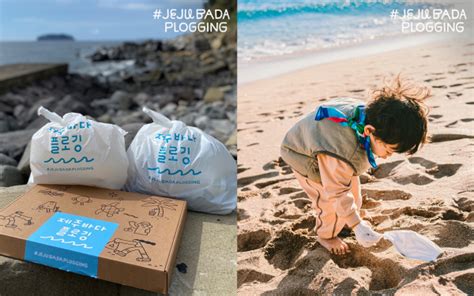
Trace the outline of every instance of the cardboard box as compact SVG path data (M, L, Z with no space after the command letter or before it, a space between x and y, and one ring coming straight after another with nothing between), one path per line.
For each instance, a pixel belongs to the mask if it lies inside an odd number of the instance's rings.
M171 280L171 275L175 267L175 259L184 225L186 213L186 201L119 191L80 186L48 185L37 185L0 212L0 254L57 268L125 285L156 292L167 293Z

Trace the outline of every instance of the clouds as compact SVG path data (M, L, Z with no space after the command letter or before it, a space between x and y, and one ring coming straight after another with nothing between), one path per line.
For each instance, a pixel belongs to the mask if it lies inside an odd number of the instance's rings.
M116 0L99 0L96 5L100 8L116 9L133 10L152 10L157 5L154 5L151 1L143 2L132 1Z
M35 40L38 35L49 33L62 32L74 36L76 40L130 40L154 38L169 38L173 37L171 33L166 33L162 27L152 17L154 9L180 8L190 8L194 9L203 7L203 0L75 0L0 0L1 5L0 32L0 41L11 40Z
M107 8L129 10L152 10L158 8L183 8L191 6L193 7L202 6L205 0L169 0L155 1L149 0L137 2L138 1L118 0L99 0L97 3L98 7ZM63 1L69 1L65 0Z

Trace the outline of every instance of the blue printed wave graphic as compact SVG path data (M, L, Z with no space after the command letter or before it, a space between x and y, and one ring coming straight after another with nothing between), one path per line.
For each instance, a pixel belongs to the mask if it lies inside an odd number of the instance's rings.
M420 9L429 7L434 5L427 2L423 3L411 3L407 1L403 2L397 1L388 1L384 0L374 1L333 1L329 0L323 1L319 0L311 1L268 1L244 0L239 2L238 20L242 21L254 19L271 18L286 15L284 16L306 13L333 14L349 14L353 15L362 14L382 14L387 15L393 9L401 9L405 8Z
M192 169L188 170L190 171L184 172L179 169L177 171L173 172L172 173L170 169L164 169L162 172L159 167L155 167L157 168L146 168L151 171L156 171L157 174L163 174L167 173L169 175L173 175L180 174L181 176L185 176L189 174L191 174L195 176L200 174L203 172L201 171L196 172Z
M73 157L68 160L66 160L63 158L62 157L56 160L53 158L52 157L44 162L44 163L48 163L52 162L52 163L56 164L61 162L67 164L71 162L78 163L85 162L89 163L94 161L94 158L89 159L85 156L82 157L82 158L78 160L74 157Z
M82 247L86 249L91 249L94 247L90 247L86 244L78 244L73 241L65 241L64 239L60 238L61 239L56 239L52 236L40 236L40 238L45 239L50 239L52 241L57 241L61 242L65 244L71 244L73 246Z

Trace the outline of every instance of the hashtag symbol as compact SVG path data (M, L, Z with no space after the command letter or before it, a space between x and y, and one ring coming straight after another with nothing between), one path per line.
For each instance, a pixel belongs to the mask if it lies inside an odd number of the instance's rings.
M399 13L397 9L395 9L391 11L391 19L393 20L398 18L398 15Z
M161 16L161 9L157 9L155 10L153 15L154 19L159 19Z

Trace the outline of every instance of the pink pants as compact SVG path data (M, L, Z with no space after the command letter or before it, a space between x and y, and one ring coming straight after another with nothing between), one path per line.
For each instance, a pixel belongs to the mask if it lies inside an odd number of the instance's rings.
M322 184L311 180L305 177L293 170L297 180L312 202L312 206L316 211L316 232L319 237L323 239L330 239L336 237L346 224L346 221L338 216L335 210L335 204L336 200L332 199L333 200L328 199L323 188ZM360 211L362 204L362 199L359 190L359 181L357 180L358 176L354 176L352 182L353 185L351 189L355 199L355 204Z

